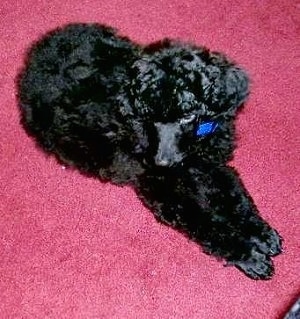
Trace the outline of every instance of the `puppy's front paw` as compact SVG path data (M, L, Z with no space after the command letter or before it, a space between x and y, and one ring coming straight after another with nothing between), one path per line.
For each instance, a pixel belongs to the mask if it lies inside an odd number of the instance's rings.
M281 237L275 229L271 229L269 233L269 239L268 237L267 242L269 249L269 256L275 256L281 253L282 251L282 239Z
M268 256L254 250L253 249L251 257L246 260L239 261L235 261L233 264L240 270L246 274L246 275L252 279L259 280L266 280L271 279L272 276L274 272L274 268L273 263L269 256Z
M282 239L279 235L277 231L273 229L271 229L266 232L262 233L263 234L259 237L255 236L251 237L251 243L252 243L256 246L257 250L269 256L275 256L281 253L282 251Z

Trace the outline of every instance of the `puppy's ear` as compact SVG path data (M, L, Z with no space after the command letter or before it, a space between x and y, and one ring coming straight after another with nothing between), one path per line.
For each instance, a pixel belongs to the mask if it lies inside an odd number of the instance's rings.
M224 87L223 88L223 93L225 93L225 102L229 108L234 111L245 102L249 94L249 80L248 76L245 71L240 68L236 66L230 66L224 75L223 82Z
M205 99L209 107L209 110L218 114L230 114L234 115L239 107L245 102L249 94L249 80L248 76L244 70L226 58L223 54L214 52L210 56L210 64L207 65L204 73L202 76L202 85Z

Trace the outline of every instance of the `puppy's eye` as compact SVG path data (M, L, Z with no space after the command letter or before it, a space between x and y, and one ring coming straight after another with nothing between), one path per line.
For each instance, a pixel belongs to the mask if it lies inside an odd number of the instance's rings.
M185 117L180 120L180 124L183 125L191 123L195 120L196 116L197 115L193 114Z

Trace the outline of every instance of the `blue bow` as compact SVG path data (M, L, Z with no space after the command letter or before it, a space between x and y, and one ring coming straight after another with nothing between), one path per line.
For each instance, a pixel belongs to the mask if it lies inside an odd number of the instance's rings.
M215 131L219 125L217 122L216 122L210 121L212 122L206 122L199 124L196 131L196 135L201 137L202 136L206 136L214 132L216 132Z

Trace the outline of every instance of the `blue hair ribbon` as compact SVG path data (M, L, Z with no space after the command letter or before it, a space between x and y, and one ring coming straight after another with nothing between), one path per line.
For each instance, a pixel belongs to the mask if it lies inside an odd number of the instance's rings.
M219 125L217 122L209 121L211 122L204 122L199 124L196 131L196 136L202 137L205 136L212 134L216 130Z

